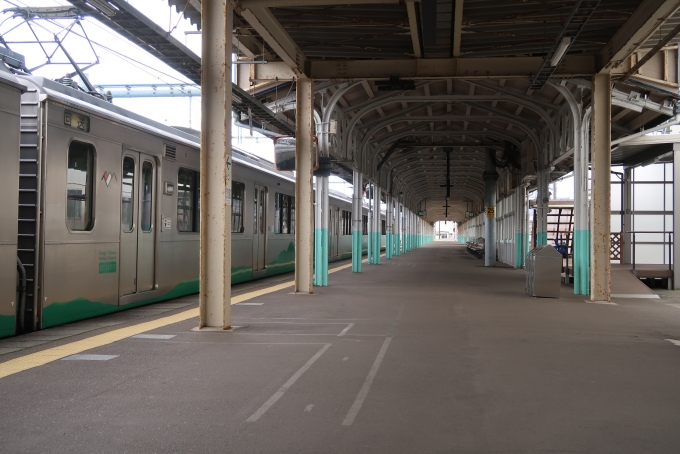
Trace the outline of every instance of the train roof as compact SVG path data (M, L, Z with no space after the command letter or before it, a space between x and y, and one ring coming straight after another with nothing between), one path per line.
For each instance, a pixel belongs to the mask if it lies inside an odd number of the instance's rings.
M99 114L107 115L119 121L150 132L164 136L171 136L174 140L187 145L200 147L200 140L195 136L168 126L145 117L79 90L67 86L58 82L39 76L19 76L20 79L24 79L32 83L46 96L71 105L78 108L84 108Z
M20 84L24 78L48 97L81 109L87 109L99 114L111 117L111 118L134 127L193 147L200 148L200 132L186 128L177 128L166 125L130 111L87 93L41 76L15 76L11 74L0 72L0 77L6 74L11 77L7 83L12 83L12 77L17 86L26 90L25 86ZM259 170L294 183L293 173L276 171L274 163L232 146L232 159L236 163ZM336 191L330 191L330 195L335 198L347 201L352 201L346 194Z
M25 85L21 84L15 75L7 71L3 71L2 66L0 66L0 83L13 87L25 92L27 88Z

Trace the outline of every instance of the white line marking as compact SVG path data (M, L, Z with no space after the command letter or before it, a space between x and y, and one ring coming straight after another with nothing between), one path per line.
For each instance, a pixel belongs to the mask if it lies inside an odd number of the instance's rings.
M314 406L315 405L311 404L307 406L304 411L307 412L311 412Z
M273 395L251 416L245 421L250 422L254 422L264 415L268 409L272 407L284 394L313 364L317 360L321 357L326 350L332 345L330 344L326 344L309 360Z
M585 300L585 302L590 304L609 305L617 305L619 304L611 302L603 301L595 301Z
M668 304L666 305L674 307L676 308L680 308L680 304Z
M143 339L150 339L165 340L170 339L176 337L176 335L151 334L137 334L139 335L132 336L132 338Z
M105 361L110 360L119 356L120 355L108 355L86 354L78 354L76 355L72 355L61 359L64 360L73 360L94 361Z
M342 330L337 336L340 337L344 336L354 325L354 323L351 323L347 325L347 327Z
M666 340L672 343L677 346L680 346L680 342L679 340L667 339Z
M344 357L342 361L347 361L349 358L350 357Z
M390 331L381 348L370 370L362 387L342 424L345 426L350 426L358 414L367 396L373 381L381 364L393 337L393 333L398 323L395 323Z
M242 302L244 303L239 303L236 305L245 306L260 306L264 304L265 303L254 303Z
M611 297L616 298L641 299L660 299L659 295L653 294L611 294Z

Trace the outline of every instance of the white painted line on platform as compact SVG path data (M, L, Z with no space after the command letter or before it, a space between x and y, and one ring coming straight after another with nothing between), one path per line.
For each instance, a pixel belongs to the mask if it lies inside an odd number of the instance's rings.
M680 340L666 339L668 341L672 343L677 346L680 346Z
M266 413L268 409L272 407L284 394L313 364L317 360L323 355L328 348L330 348L331 344L326 344L309 360L273 395L251 416L245 421L250 422L255 422Z
M361 389L342 424L342 425L347 426L352 425L362 406L367 396L373 381L383 360L387 350L391 342L397 323L395 323L390 331L381 348L371 368Z
M243 306L260 306L264 304L265 303L249 303L245 302L243 303L239 303L236 305Z
M311 404L307 406L304 411L307 412L311 412L314 406L315 405Z
M166 340L176 337L176 335L154 334L141 334L133 336L131 338L144 339Z
M674 304L670 303L666 305L671 306L676 308L680 308L680 304Z
M94 361L105 361L113 359L120 355L108 355L86 354L78 354L76 355L72 355L61 359L64 360L73 360Z
M351 323L347 325L347 327L342 330L337 336L340 337L344 336L354 325L354 323Z
M616 298L641 299L660 299L659 295L653 294L611 294L611 297Z
M347 361L349 358L350 357L344 357L342 361Z

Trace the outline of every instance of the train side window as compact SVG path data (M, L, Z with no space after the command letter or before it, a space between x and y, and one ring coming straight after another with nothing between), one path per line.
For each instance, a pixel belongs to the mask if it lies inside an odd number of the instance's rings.
M134 224L134 190L135 168L135 161L133 157L129 156L125 156L123 159L121 182L122 191L121 192L121 227L123 231L129 232L133 230Z
M190 169L180 168L178 173L177 196L177 221L178 231L183 232L200 232L200 177L199 172Z
M275 233L284 234L295 234L295 224L294 220L295 216L295 199L293 196L277 193L275 195Z
M94 224L93 201L94 192L93 188L95 151L93 146L80 142L74 141L69 145L68 154L67 187L67 210L66 217L67 227L72 231L91 231Z
M141 179L142 202L141 225L142 231L146 232L151 231L153 216L152 209L153 211L153 200L152 196L153 186L153 163L146 161L142 164Z
M362 218L362 234L364 235L368 235L368 217L365 215L363 215Z
M231 233L244 233L244 203L245 185L237 182L232 182L232 226Z
M342 219L341 234L344 235L351 235L352 233L352 220L351 216L352 214L350 211L344 210L342 212Z

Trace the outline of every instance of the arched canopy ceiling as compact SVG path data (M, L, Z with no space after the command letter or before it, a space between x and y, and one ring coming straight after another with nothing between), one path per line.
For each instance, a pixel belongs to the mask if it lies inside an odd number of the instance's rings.
M460 220L472 203L477 211L481 209L485 149L492 146L502 160L506 141L519 146L522 167L505 169L499 194L510 191L523 180L531 181L539 150L554 167L554 178L569 171L573 165L570 155L568 95L585 111L590 104L592 75L607 71L615 80L612 105L612 139L623 137L650 125L656 125L673 115L677 89L677 50L662 50L655 63L665 77L643 72L618 82L634 62L680 22L680 0L420 0L232 0L235 11L235 48L242 49L239 59L265 59L270 63L250 66L250 71L239 75L239 85L253 91L267 107L294 120L294 78L314 78L318 116L338 120L338 133L328 140L330 155L336 160L341 176L355 167L386 189L406 194L412 207L426 199L429 221L441 220L447 210L450 219ZM447 169L445 147L452 147L450 158L451 198L446 202L444 185ZM169 0L188 9L200 7L200 0ZM559 44L569 37L569 46L563 58L557 58ZM322 112L330 103L333 110L325 117ZM554 68L552 60L561 60Z

